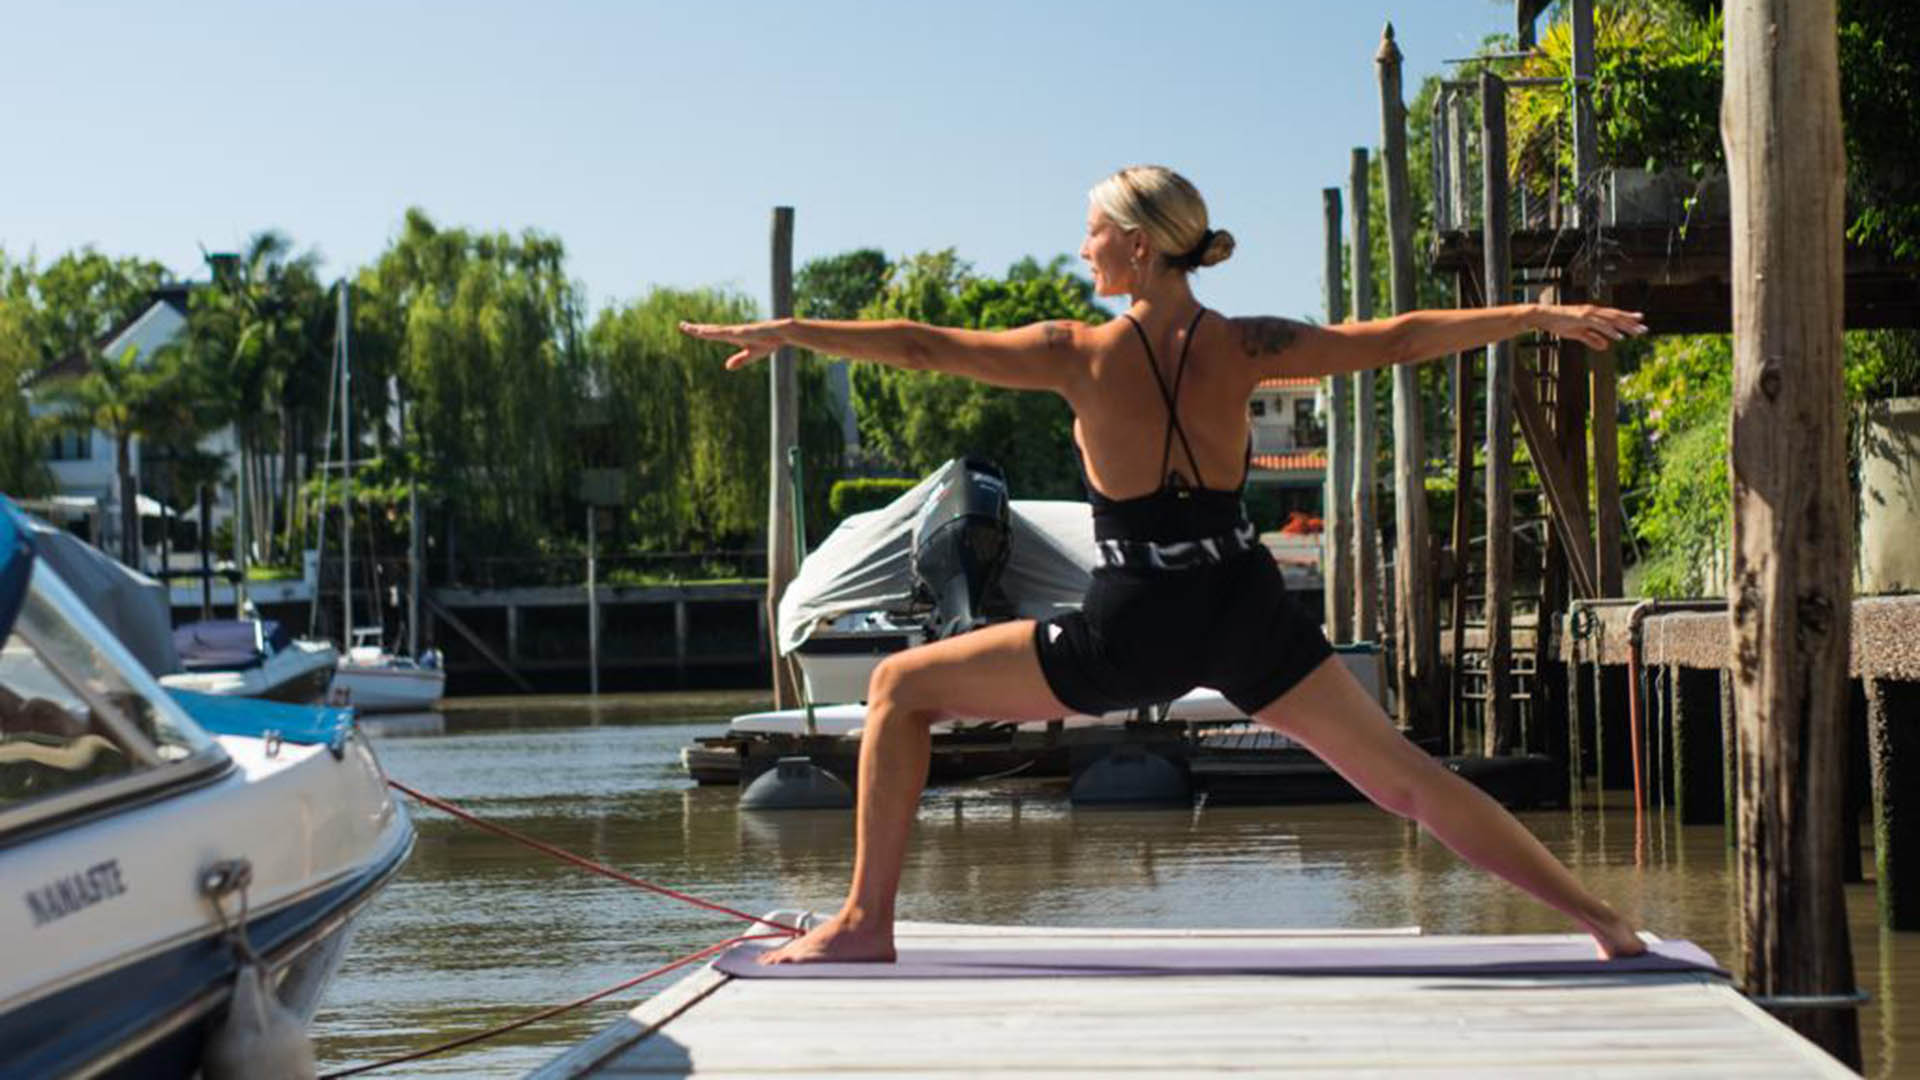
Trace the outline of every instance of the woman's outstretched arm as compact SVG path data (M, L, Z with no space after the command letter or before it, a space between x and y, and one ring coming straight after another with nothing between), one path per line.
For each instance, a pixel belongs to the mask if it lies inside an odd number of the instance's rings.
M1417 311L1385 319L1322 328L1278 317L1235 318L1243 349L1259 369L1259 377L1335 375L1431 359L1535 331L1551 333L1602 351L1623 338L1647 332L1640 313L1589 305L1522 304L1499 307Z
M1078 340L1083 324L1067 321L1045 322L1007 331L983 331L931 326L903 320L843 321L788 318L736 325L680 324L682 332L697 338L728 343L740 347L726 362L729 369L739 368L783 346L804 348L826 354L876 362L907 369L936 371L963 376L998 386L1020 389L1064 390L1087 370Z

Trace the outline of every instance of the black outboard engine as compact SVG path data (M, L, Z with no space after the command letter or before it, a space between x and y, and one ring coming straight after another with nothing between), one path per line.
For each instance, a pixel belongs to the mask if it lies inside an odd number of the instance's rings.
M912 564L917 588L931 600L934 610L928 626L931 634L944 639L986 624L985 605L1008 559L1010 548L1010 503L1004 472L987 460L969 457L960 460L961 468L932 495L923 508L913 534Z

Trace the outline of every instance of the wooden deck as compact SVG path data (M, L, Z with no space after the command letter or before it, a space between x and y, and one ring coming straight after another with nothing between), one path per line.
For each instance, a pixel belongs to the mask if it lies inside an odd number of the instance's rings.
M815 1076L906 1077L956 1075L1069 1077L1246 1075L1486 1077L1850 1077L1852 1073L1750 1003L1722 980L1701 974L1586 977L1161 976L1089 978L740 980L704 967L533 1074L540 1080L581 1077L621 1078ZM1325 948L1365 936L1393 935L1410 947L1457 944L1464 939L1421 935L1414 929L1360 932L1288 931L1126 931L902 924L902 946L1083 949L1271 945L1279 938Z

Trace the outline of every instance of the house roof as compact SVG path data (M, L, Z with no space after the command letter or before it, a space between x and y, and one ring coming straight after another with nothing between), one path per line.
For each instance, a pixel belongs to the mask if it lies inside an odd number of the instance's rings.
M206 284L201 282L176 281L160 285L149 292L149 303L96 338L91 345L95 353L102 351L112 342L123 336L151 313L155 306L165 305L175 309L183 318L190 313L190 292ZM91 368L91 357L85 353L75 353L54 362L34 373L23 384L30 387L48 379L83 376Z
M1318 388L1319 378L1311 376L1281 377L1262 380L1257 384L1257 389L1297 389Z
M1254 454L1251 459L1252 468L1267 471L1288 471L1321 470L1326 467L1326 454L1322 449L1281 454Z

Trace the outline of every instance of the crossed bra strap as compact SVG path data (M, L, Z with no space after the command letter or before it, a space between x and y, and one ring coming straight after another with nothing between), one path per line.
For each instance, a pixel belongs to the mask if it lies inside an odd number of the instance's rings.
M1190 323L1183 341L1174 380L1170 389L1160 372L1152 345L1143 328L1130 314L1123 314L1138 336L1145 350L1149 367L1168 411L1168 424L1163 444L1163 457L1159 474L1162 478L1162 489L1173 485L1205 488L1195 455L1178 418L1177 405L1179 391L1186 367L1195 330L1207 311L1201 307ZM1180 473L1168 473L1173 439L1177 433L1194 475L1190 485Z

